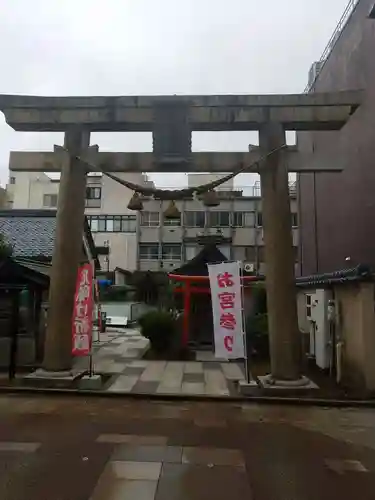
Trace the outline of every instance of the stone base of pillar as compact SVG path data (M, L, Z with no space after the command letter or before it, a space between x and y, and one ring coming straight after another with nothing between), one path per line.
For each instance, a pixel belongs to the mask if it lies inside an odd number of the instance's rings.
M261 376L259 377L259 381L263 390L277 391L279 394L281 390L284 393L294 392L299 393L302 391L307 391L319 389L319 387L311 380L304 376L302 376L295 380L282 380L276 379L271 375Z
M79 382L79 389L86 390L92 390L96 391L102 389L102 378L100 374L95 374L91 376L90 375L86 375L81 378Z
M238 384L238 390L241 395L246 396L252 396L259 395L259 387L256 381L252 379L248 384L245 380L240 380Z
M23 379L23 381L26 385L43 388L72 388L74 382L84 374L86 370L76 370L56 372L49 371L42 369L37 369L36 371L30 374L26 375Z

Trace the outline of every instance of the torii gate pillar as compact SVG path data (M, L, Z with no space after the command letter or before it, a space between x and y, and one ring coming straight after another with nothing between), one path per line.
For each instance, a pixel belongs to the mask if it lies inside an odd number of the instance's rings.
M43 367L47 372L57 372L70 371L72 364L72 315L74 300L77 269L82 249L82 229L84 225L84 221L86 178L86 169L73 157L85 154L90 142L90 132L74 128L65 132L64 146L70 153L63 156L58 202L55 242L50 280L48 321L46 334Z
M281 161L282 151L271 156L265 161L260 170L264 240L265 244L265 260L267 264L266 279L267 294L268 324L270 340L271 368L272 378L276 380L297 380L300 375L300 335L298 331L298 326L295 284L295 261L293 249L293 243L288 176L288 172L285 162ZM281 123L268 123L261 126L259 130L259 140L260 148L265 152L271 151L285 144L285 131Z

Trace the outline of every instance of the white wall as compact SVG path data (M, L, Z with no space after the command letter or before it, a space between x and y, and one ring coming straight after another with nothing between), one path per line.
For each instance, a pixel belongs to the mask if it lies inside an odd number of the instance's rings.
M43 198L45 194L58 194L59 188L59 182L53 182L45 173L29 172L15 172L11 171L9 175L15 178L15 183L7 185L7 194L13 201L12 209L38 209L49 208L43 206ZM105 241L109 240L110 254L110 269L117 267L129 270L135 270L137 266L137 242L136 233L106 233L92 233L96 246L103 246ZM86 215L136 215L135 211L130 211L127 206L133 194L131 190L103 175L100 182L91 183L88 177L88 184L102 188L101 206L97 208L85 208ZM126 179L136 184L153 184L141 173L126 174L117 172L117 177ZM103 270L107 266L102 255L100 259Z
M11 176L15 179L15 184L7 184L7 191L9 199L12 203L12 208L17 209L30 209L57 208L55 207L43 207L43 199L45 194L58 194L59 183L53 182L51 180L46 174L34 172L11 172Z

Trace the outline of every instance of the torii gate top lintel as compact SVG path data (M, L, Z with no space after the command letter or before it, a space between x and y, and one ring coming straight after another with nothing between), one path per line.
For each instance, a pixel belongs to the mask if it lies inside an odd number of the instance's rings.
M126 96L46 97L19 95L0 95L0 110L4 113L7 123L17 131L65 131L73 125L92 131L152 131L156 106L166 106L178 103L187 107L190 126L192 130L201 131L236 130L258 130L262 123L269 121L282 123L286 130L335 130L340 129L363 100L363 90L324 93L271 95L244 95L162 96Z

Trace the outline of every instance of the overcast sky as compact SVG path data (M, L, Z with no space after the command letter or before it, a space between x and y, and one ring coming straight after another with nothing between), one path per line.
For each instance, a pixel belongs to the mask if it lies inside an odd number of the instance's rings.
M51 95L231 94L295 93L304 91L310 64L319 58L349 0L89 0L0 0L0 54L1 66L0 93ZM0 183L5 184L8 176L8 159L10 150L51 150L55 143L62 143L62 134L13 132L5 123L4 118L0 113ZM193 150L246 150L248 142L254 142L254 136L246 133L206 133L193 135ZM151 134L136 134L94 133L90 142L99 144L102 150L123 151L151 151ZM157 179L161 185L181 183L181 178L159 175Z

